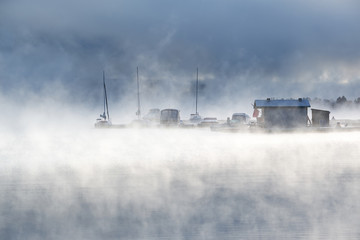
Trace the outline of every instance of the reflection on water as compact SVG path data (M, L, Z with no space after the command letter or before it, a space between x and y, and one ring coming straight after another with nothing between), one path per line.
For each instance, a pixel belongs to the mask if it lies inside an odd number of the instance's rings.
M298 134L277 134L261 135L213 133L205 130L119 130L96 130L90 129L85 131L53 132L30 134L10 134L0 141L0 239L360 239L360 204L360 133Z

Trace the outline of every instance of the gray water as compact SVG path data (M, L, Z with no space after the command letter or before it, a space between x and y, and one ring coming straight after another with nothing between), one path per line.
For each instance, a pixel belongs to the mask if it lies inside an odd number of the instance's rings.
M90 129L62 129L31 129L20 133L8 132L3 134L0 143L0 239L360 239L360 133L272 134L246 134L216 133L205 130L146 129L142 130L130 129L100 130Z

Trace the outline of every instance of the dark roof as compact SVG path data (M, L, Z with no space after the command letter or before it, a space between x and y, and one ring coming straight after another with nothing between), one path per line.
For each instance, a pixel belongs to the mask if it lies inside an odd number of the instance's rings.
M315 111L320 112L325 112L330 113L330 111L326 110L316 109L312 108L311 110L317 112Z
M310 104L308 100L306 99L298 98L300 99L275 99L259 100L255 100L254 104L254 108L273 107L310 107Z
M180 111L177 109L162 109L161 112L166 111Z

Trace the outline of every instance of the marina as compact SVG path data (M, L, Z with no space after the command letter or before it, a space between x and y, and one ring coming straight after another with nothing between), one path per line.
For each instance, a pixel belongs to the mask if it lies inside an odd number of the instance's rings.
M233 113L231 119L229 117L225 120L219 120L215 117L208 117L202 118L197 111L198 95L198 68L197 70L196 93L196 109L194 114L191 114L189 120L182 120L180 116L180 110L170 108L166 109L152 108L142 119L141 115L138 70L137 68L137 89L138 109L136 113L137 119L128 124L112 124L109 117L107 94L106 95L105 73L103 73L104 101L104 113L99 116L102 118L96 119L95 128L153 128L168 127L191 128L207 128L213 131L217 132L221 131L226 132L248 132L252 133L261 132L265 133L276 132L330 132L353 131L360 131L360 120L352 119L348 119L330 120L330 111L326 110L311 108L311 120L308 113L311 106L309 100L305 98L291 99L274 99L268 98L264 100L255 100L253 106L254 111L251 118L247 113Z

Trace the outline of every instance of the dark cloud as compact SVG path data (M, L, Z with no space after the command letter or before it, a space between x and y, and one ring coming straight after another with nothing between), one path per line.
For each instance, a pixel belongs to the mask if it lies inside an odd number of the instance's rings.
M278 97L316 96L323 97L334 97L344 95L355 98L359 94L354 90L360 87L360 72L358 68L360 61L359 3L355 1L322 1L314 3L310 1L233 1L162 1L84 1L2 1L0 8L0 76L2 89L5 93L21 87L29 91L40 92L44 85L59 83L68 91L67 99L93 104L99 100L102 69L106 71L111 88L110 93L114 101L121 101L134 92L136 67L140 67L143 99L156 102L169 97L175 102L189 96L195 76L196 67L200 68L203 87L201 97L205 100L239 97L251 98L271 96Z

